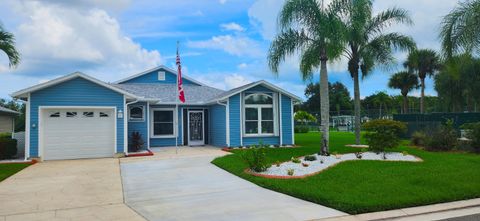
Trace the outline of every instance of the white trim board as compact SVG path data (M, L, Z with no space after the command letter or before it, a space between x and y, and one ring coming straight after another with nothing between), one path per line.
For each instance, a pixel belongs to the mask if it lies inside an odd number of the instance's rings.
M153 68L150 69L133 75L122 79L114 82L115 84L119 84L127 81L144 75L152 72L157 71L162 69L171 73L175 75L177 75L177 71L170 68L164 65L160 65L160 66ZM208 86L200 82L182 74L182 78L193 82L202 86Z
M178 132L178 128L175 128L178 126L176 122L178 117L178 111L177 113L177 117L175 117L176 109L175 107L171 108L157 108L154 107L150 108L150 115L152 116L149 121L148 123L149 123L150 132L149 136L153 139L158 138L173 138L178 139L177 136ZM153 118L154 111L172 111L173 115L173 134L171 135L154 135L153 124L154 116Z
M82 78L91 82L109 89L127 96L130 98L137 98L137 96L118 88L108 84L102 81L87 75L80 72L75 72L70 74L69 74L49 81L29 87L13 93L13 94L10 95L15 98L25 98L30 93L36 91L56 85L78 77Z

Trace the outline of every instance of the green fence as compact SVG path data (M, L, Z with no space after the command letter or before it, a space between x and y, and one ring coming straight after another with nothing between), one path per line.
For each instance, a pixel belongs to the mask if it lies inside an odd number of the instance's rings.
M459 131L461 126L466 123L480 122L480 115L479 111L474 113L439 113L417 114L399 114L393 115L393 119L399 121L407 123L407 131L406 136L410 137L411 134L416 131L429 131L433 130L440 125L444 123L449 119L453 120L453 126Z

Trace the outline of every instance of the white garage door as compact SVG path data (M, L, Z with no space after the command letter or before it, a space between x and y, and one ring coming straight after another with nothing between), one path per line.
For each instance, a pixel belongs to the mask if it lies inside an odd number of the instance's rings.
M43 157L45 160L68 159L93 158L112 157L115 151L115 115L113 109L45 109L42 111L41 128L41 141L43 145Z

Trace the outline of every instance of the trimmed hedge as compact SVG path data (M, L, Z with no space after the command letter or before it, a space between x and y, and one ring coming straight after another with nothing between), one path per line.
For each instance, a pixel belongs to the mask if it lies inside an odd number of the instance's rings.
M294 127L294 132L297 133L308 133L309 131L309 127L306 125L298 125Z
M17 140L5 137L0 137L0 160L6 159L10 159L17 154Z
M394 148L398 146L400 142L400 137L406 130L406 125L402 122L390 120L379 119L377 120L373 120L368 122L363 125L363 129L367 131L365 135L366 140L369 146L369 150L378 153L385 152L385 149L389 149Z

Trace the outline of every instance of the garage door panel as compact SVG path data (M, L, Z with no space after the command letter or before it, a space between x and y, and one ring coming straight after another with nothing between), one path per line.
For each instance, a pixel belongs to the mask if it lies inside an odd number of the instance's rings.
M44 153L44 159L48 160L59 159L72 159L87 158L112 157L115 149L115 117L113 110L97 109L59 109L57 110L45 110L42 115L42 140ZM109 117L100 116L100 112L107 114ZM88 115L84 117L84 112Z

